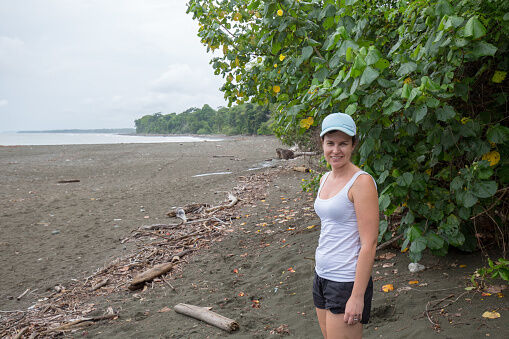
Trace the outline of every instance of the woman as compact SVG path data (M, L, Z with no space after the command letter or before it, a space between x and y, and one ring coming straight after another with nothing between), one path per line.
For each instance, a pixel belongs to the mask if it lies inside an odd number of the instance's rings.
M356 124L349 115L342 113L333 113L326 117L322 124L321 136L324 155L332 170L322 177L314 207L321 220L321 232L315 256L315 277L313 285L313 297L322 334L326 339L341 338L362 338L362 325L368 322L373 292L373 283L371 277L371 272L375 254L378 234L379 214L376 184L369 174L361 170L351 162L351 157L356 145Z

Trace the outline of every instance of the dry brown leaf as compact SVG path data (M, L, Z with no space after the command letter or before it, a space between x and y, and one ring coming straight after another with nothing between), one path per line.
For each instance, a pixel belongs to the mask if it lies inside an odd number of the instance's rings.
M385 263L381 266L384 268L388 268L391 267L395 265L394 261L393 263Z
M487 311L482 314L483 319L484 318L493 319L500 318L501 314L495 311Z
M388 260L393 258L397 255L396 254L391 252L388 252L378 256L377 258L379 259L383 259Z
M382 291L386 293L387 293L394 290L394 286L391 284L387 284L382 286Z
M160 313L162 313L171 311L171 308L170 308L166 306L161 309L157 311Z
M489 293L499 293L503 290L505 289L505 285L491 285L486 288L485 291Z

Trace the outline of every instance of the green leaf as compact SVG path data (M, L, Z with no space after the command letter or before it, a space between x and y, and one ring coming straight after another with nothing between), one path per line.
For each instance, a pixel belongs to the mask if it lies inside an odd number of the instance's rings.
M460 176L456 176L451 182L450 185L450 189L453 191L457 191L461 189L463 187L464 181Z
M407 230L407 239L412 242L417 239L421 237L421 233L420 229L416 226L415 225L410 227Z
M427 245L431 250L437 250L443 247L444 245L444 240L438 235L434 232L430 231L426 233Z
M440 121L444 121L444 122L451 119L455 117L456 113L454 110L454 108L448 105L444 105L443 107L437 109L436 112L437 119Z
M415 123L418 123L426 116L427 112L427 106L423 104L414 110L412 117Z
M405 83L403 86L401 94L401 98L408 99L410 96L412 88L411 85Z
M472 191L474 195L480 198L487 198L491 197L496 193L497 189L497 183L494 181L484 181L480 182L475 182L473 185Z
M313 53L313 48L311 46L307 46L302 49L302 53L301 56L304 61L308 59Z
M420 236L420 237L413 241L412 242L410 248L410 252L418 253L423 251L426 248L427 242L425 237Z
M369 66L367 66L364 70L360 79L360 84L358 85L369 85L379 76L379 72Z
M381 211L385 211L390 204L391 200L389 196L390 195L384 194L379 197L379 208Z
M487 30L486 29L478 19L477 17L471 17L467 22L464 29L464 36L467 37L471 37L474 39L478 39L486 35Z
M353 103L349 105L345 110L345 114L347 114L351 116L353 114L354 114L357 109L358 104L357 103Z
M471 193L473 192L467 191L464 192L463 201L463 206L467 208L469 208L473 206L478 202L478 198Z
M363 96L362 102L365 107L368 108L372 107L380 98L384 96L384 93L381 91L379 90L375 92L364 97Z
M397 76L401 77L406 75L416 70L417 68L417 64L413 62L409 62L402 64L397 72Z
M478 42L477 42L473 45L472 54L473 55L478 58L484 56L492 56L496 53L497 49L498 48L489 43L482 41Z
M375 64L379 59L380 61L381 56L380 52L375 48L370 48L367 55L365 59L367 65L371 65Z
M502 144L509 140L509 128L501 125L500 124L496 124L488 129L486 134L488 141L498 144Z
M380 70L384 70L386 68L390 66L390 64L388 60L381 58L383 59L379 59L375 64L374 62L374 66Z
M448 238L449 243L454 246L457 247L461 246L465 241L465 237L462 233L458 231L457 233L453 235L449 235Z
M385 220L380 220L379 225L379 230L378 241L379 243L382 239L388 228L388 222Z
M354 54L353 49L352 47L348 47L346 51L346 61L349 62L353 62L354 60Z
M413 174L409 172L405 172L405 173L397 178L396 182L399 186L408 187L409 187L413 180Z
M385 115L389 115L399 110L404 106L398 101L393 100L389 105L389 106L384 109L383 114Z

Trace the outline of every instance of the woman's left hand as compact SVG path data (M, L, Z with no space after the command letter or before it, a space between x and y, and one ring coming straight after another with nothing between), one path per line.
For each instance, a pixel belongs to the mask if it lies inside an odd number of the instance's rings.
M344 321L350 325L358 323L362 320L362 316L364 305L364 297L359 297L351 296L346 304L344 316Z

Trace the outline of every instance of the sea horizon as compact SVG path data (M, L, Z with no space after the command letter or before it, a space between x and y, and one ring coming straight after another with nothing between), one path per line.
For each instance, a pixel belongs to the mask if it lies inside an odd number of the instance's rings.
M217 141L221 141L221 137L215 138L207 136L202 137L186 135L147 135L129 134L107 133L97 133L83 132L79 133L73 132L52 132L36 131L30 132L24 131L22 132L0 132L0 146L39 146L62 145L99 144L145 143L171 143Z

